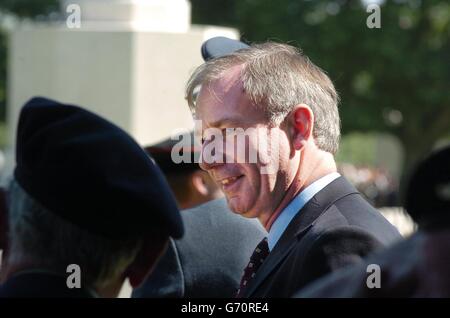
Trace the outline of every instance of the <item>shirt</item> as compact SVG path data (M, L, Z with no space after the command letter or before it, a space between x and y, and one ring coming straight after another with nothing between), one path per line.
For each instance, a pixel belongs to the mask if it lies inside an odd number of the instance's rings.
M340 174L336 172L333 172L315 181L294 197L294 198L283 210L274 222L270 229L268 236L268 240L269 250L271 251L274 247L292 220L300 211L304 207L308 201L329 184L340 176Z

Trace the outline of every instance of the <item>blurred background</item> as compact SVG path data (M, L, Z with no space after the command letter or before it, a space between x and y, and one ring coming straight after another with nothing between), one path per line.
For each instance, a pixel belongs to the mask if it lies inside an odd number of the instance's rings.
M428 152L450 141L450 2L446 0L380 0L376 1L324 0L190 0L1 0L0 5L0 138L2 177L6 178L12 167L15 124L20 107L33 95L42 95L89 107L117 123L132 134L144 145L166 138L176 129L190 129L191 120L183 94L183 89L190 72L201 63L200 44L212 36L222 35L248 42L271 40L288 42L301 48L314 62L327 71L341 96L340 108L343 137L337 158L340 171L378 208L399 209L402 182L415 162ZM369 28L367 22L374 11L367 10L371 3L380 7L380 28ZM70 4L80 8L81 25L74 27L77 12Z

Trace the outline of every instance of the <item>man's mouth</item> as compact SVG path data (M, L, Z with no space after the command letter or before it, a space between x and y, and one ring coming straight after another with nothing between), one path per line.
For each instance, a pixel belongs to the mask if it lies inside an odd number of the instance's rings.
M244 176L242 175L238 176L237 176L225 178L221 180L220 181L220 182L224 189L229 188L233 185L240 179Z

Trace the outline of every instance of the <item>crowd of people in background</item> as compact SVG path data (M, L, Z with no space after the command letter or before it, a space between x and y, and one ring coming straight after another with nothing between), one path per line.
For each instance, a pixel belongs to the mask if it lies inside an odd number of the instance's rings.
M346 177L365 197L371 204L377 207L393 207L399 205L399 185L397 180L385 169L381 167L362 166L349 163L341 163L338 167L339 172Z

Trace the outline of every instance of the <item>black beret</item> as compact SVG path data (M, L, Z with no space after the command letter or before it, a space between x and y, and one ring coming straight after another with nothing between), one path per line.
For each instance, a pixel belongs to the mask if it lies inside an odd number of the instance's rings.
M440 150L434 152L426 159L419 164L411 176L407 189L405 199L405 207L408 212L419 225L430 225L434 226L439 223L444 226L449 226L448 221L450 221L450 145Z
M181 135L176 139L168 138L155 144L145 147L145 150L151 155L163 172L167 175L189 173L200 169L199 163L200 151L199 145L195 145L195 139L193 131ZM182 162L175 162L172 157L172 152L183 158L189 159Z
M205 61L232 53L240 49L248 48L248 45L240 41L223 37L214 37L204 42L201 47L201 52L202 56Z
M156 229L176 238L183 236L183 225L174 197L161 172L148 155L126 132L110 122L91 112L77 106L65 105L48 99L36 97L27 102L21 111L17 133L15 179L28 194L47 209L68 221L92 233L113 239L136 238L142 237Z

